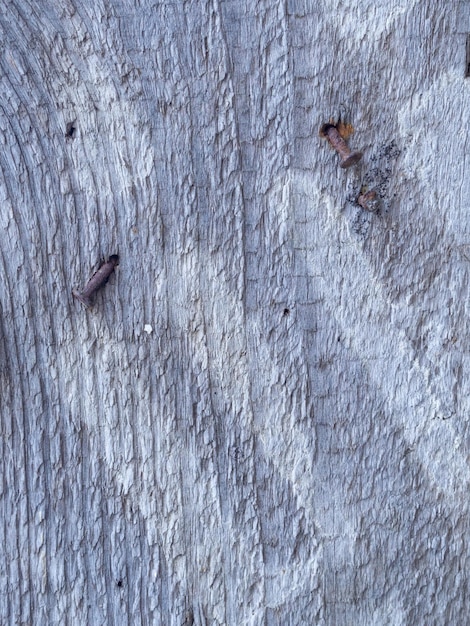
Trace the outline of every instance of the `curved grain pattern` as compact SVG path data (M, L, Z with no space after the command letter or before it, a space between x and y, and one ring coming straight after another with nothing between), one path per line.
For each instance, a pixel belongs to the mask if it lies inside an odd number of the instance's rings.
M292 625L461 624L467 615L469 449L468 264L470 258L466 126L469 84L463 79L468 2L351 2L300 0L203 0L196 2L11 0L0 7L0 201L0 368L1 488L0 623L5 624ZM365 152L362 163L346 172L318 133L321 124L341 118L355 126L350 145ZM71 296L112 253L121 261L89 311ZM355 201L364 188L377 188L382 207L378 215L363 212Z

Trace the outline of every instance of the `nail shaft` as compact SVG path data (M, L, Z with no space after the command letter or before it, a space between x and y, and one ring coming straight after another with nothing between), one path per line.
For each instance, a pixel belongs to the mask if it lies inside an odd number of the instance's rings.
M329 142L338 153L341 158L340 168L348 168L355 164L362 158L363 154L357 151L353 152L350 149L348 145L334 125L330 124L326 124L321 127L320 134L325 137L326 137Z
M92 297L96 291L106 284L110 276L119 262L119 258L118 255L112 255L107 262L106 262L97 270L82 291L79 291L73 288L72 295L84 305L88 308L92 305Z

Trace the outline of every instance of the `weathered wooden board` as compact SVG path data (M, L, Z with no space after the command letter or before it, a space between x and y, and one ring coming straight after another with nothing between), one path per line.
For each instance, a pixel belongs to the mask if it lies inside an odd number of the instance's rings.
M0 233L1 550L0 563L0 624L294 625L462 625L468 620L470 340L468 277L470 268L469 108L470 79L465 79L465 47L470 25L470 2L381 0L198 0L3 0L0 4ZM341 119L355 127L350 146L365 151L361 164L341 171L337 156L318 135L320 124ZM119 253L120 265L89 311L72 297L105 258ZM355 202L362 188L377 188L382 206L378 215L364 212Z

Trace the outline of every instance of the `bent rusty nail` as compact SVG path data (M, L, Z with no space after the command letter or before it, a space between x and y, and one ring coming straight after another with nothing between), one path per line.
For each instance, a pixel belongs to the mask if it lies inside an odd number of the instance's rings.
M92 306L92 297L94 293L106 284L110 276L119 262L119 255L112 255L107 262L106 262L97 270L82 291L79 291L75 289L72 290L72 295L86 307L88 308Z

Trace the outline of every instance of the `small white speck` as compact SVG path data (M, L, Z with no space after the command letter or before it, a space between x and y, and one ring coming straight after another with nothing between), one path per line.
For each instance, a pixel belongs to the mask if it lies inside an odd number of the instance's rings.
M150 324L146 324L144 327L144 331L148 334L152 333L153 329L151 325Z

